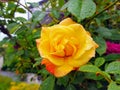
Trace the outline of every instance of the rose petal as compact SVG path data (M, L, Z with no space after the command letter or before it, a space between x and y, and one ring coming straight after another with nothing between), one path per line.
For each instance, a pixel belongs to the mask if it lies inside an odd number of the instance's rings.
M43 59L41 64L44 64L45 65L47 70L52 74L53 74L57 77L61 77L67 74L74 69L74 68L66 64L65 66L65 64L61 66L58 67L53 64L48 60L47 59Z
M64 25L65 26L73 24L75 24L75 22L70 18L66 18L68 19L65 19L58 24L60 25Z
M95 47L91 48L91 49L86 51L81 57L78 57L80 58L75 60L74 58L67 61L68 64L74 67L80 67L82 65L86 64L91 58L95 56Z
M54 73L56 66L49 61L50 60L44 59L43 59L41 63L42 64L44 64L45 65L47 70L52 74L54 74Z
M56 77L60 77L64 76L74 69L74 68L66 64L65 64L61 66L56 68L54 74Z
M74 30L73 36L74 34L75 36L73 37L76 37L77 41L75 41L79 43L77 47L77 52L74 57L78 58L79 57L85 52L86 46L85 48L86 42L86 37L87 39L86 35L87 36L86 32L82 26L78 24L71 24L73 25L68 26Z
M53 57L50 52L50 44L48 40L44 40L40 41L40 42L39 46L37 43L37 47L41 56L44 58L48 59L49 60L56 65L62 65L64 63L64 59L62 58L57 57ZM59 63L58 61L59 59ZM37 41L38 43L38 40Z

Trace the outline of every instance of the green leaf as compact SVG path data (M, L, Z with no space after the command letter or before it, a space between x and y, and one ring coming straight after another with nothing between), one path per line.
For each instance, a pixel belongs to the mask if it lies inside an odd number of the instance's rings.
M45 17L46 13L47 12L35 11L33 14L33 18L34 22L39 22Z
M2 17L2 12L0 10L0 17Z
M94 2L91 0L70 0L69 3L68 7L68 11L72 13L73 15L77 17L79 21L80 21L86 18L90 17L94 14L96 10L96 6Z
M12 23L7 25L7 29L9 30L10 34L14 33L17 29L18 31L18 29L20 26L20 25L16 23Z
M76 76L72 82L73 84L77 84L81 83L86 79L84 75L85 74L81 72L77 72ZM81 77L82 77L82 78L81 79Z
M52 12L53 16L58 19L60 17L60 13L55 9L53 9Z
M105 78L108 82L111 82L112 81L111 77L108 73L104 71L101 71L96 73L97 76L100 75Z
M95 62L95 65L99 67L105 63L105 59L102 57L98 57L97 59L96 57L94 64Z
M84 65L80 67L79 70L79 71L86 72L90 72L94 73L102 71L96 66L94 65Z
M40 37L40 31L42 30L39 30L35 32L33 36L34 40L35 39Z
M69 77L67 76L63 76L65 77L58 78L57 83L59 85L64 85L66 87L68 83L69 79Z
M99 76L97 75L95 74L97 73L83 73L85 74L85 78L95 80L100 80L104 78L100 75Z
M106 52L106 42L105 41L102 37L98 36L100 37L96 37L94 38L96 42L99 46L96 50L97 52L100 56Z
M101 36L106 38L111 37L112 34L108 28L103 27L99 27L97 30L97 31Z
M15 33L16 34L20 34L24 31L28 29L27 28L25 25L21 26Z
M107 39L114 40L120 40L120 31L118 30L113 29L109 29L105 27L99 27L97 30L98 34L99 34L103 37ZM103 34L103 32L104 32L104 33Z
M114 82L111 82L108 87L108 90L120 90L120 85L118 85Z
M120 54L111 54L104 56L104 57L106 61L113 61L119 59L120 59Z
M39 63L41 62L36 62L33 66L33 68L41 64Z
M76 90L75 86L74 86L71 84L69 84L66 89L67 90Z
M54 90L55 78L54 76L49 76L48 78L44 80L40 86L40 90Z
M39 58L35 58L35 61L41 61L42 59L42 57L37 57Z
M65 1L66 0L58 0L59 2L59 7L62 7L64 5Z
M36 73L40 74L43 78L45 78L49 75L51 74L45 69L47 68L43 68L41 69Z
M30 3L32 2L26 2L29 4L33 7L36 8L40 6L38 2L34 2Z
M120 74L115 74L114 77L116 82L120 83Z
M38 65L40 65L40 64L42 60L42 58L40 56L39 58L35 58L36 63L32 66L34 67Z
M17 10L16 11L20 13L26 13L26 11L22 8L17 8Z
M120 62L118 61L114 61L116 62L111 62L111 63L107 65L109 66L107 66L105 71L109 73L116 74L120 74Z
M20 56L24 54L24 50L20 50L15 53L19 56Z
M118 30L112 29L111 32L112 34L110 38L109 36L109 39L114 40L120 40L120 30Z
M21 17L16 17L15 20L22 22L28 21L24 18L22 17Z
M7 8L7 10L14 10L16 6L17 5L13 2L9 2Z
M67 8L69 4L69 2L66 3L62 6L61 11Z

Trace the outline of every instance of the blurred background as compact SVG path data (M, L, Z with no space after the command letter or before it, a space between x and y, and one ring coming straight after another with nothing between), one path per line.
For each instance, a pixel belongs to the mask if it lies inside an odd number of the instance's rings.
M22 14L21 13L17 13L16 12L15 17L17 17L21 16L27 19L31 18L30 17L30 13L26 10L26 13ZM31 2L38 2L38 3L42 0L20 0L20 3L24 5L26 4L24 3ZM0 32L0 42L6 35Z

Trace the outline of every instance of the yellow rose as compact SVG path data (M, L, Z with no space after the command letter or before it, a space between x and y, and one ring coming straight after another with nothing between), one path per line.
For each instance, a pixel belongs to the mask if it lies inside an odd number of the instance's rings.
M58 24L50 27L42 27L41 36L41 38L36 40L37 44L37 47L40 54L43 57L42 64L44 64L46 65L46 69L51 73L57 77L61 77L64 76L73 70L75 70L81 66L82 65L86 64L91 58L95 56L95 50L98 46L93 40L90 35L83 27L83 26L77 23L76 23L69 18L65 19Z

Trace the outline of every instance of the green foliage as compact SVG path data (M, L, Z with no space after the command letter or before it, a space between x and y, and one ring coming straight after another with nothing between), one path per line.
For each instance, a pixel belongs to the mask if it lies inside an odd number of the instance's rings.
M52 11L52 15L56 18L59 19L60 15L60 14L57 10L53 9Z
M104 39L102 37L98 36L94 38L96 42L97 42L99 46L96 51L97 51L97 52L100 56L106 52L106 43Z
M80 21L91 16L95 13L96 9L96 7L95 3L91 0L69 0L68 4L69 2L68 7L68 11L77 17L79 21Z
M105 71L112 74L120 74L120 62L118 61L114 61L116 62L112 62L107 65L109 66L107 66Z
M111 82L108 87L108 90L120 90L120 86L115 83L116 82Z
M94 64L95 62L95 65L99 67L105 63L105 59L101 57L97 57L99 58L96 58Z
M120 59L120 54L110 54L105 56L104 57L106 61L112 61Z
M19 24L15 23L11 23L7 25L7 29L9 30L10 34L14 33L20 26Z
M42 20L46 14L45 12L35 11L33 14L33 20L34 22L38 22Z
M27 12L22 8L17 8L16 12L23 13Z
M85 72L85 77L86 79L97 80L102 80L104 78L100 75L97 76L96 73L92 73L88 72L86 74Z
M102 71L97 67L93 65L84 65L80 67L79 71L86 72L93 72L94 73Z
M47 79L45 81L44 80L40 87L40 90L49 90L47 89L52 90L54 89L55 80L55 77L51 76L47 77Z
M98 33L103 37L107 39L116 40L120 40L120 32L119 34L120 31L115 29L112 30L104 27L99 27L97 30Z
M65 1L63 0L58 0L59 4L60 9L65 3Z
M76 90L76 88L71 84L69 84L66 88L66 90Z
M57 80L57 84L61 86L62 85L64 85L66 87L68 83L67 82L69 81L69 77L67 76L63 77L62 77Z
M42 58L40 56L39 58L35 58L36 63L32 66L35 67L39 65L40 65L40 64L42 60Z

